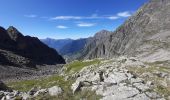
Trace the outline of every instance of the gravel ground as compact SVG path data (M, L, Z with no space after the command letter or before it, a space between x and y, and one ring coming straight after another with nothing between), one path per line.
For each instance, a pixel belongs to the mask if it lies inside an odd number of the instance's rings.
M27 80L34 79L46 76L54 74L56 74L60 71L63 66L64 65L37 65L37 69L31 69L21 68L10 66L1 66L0 64L0 80L4 82L15 81L23 80Z

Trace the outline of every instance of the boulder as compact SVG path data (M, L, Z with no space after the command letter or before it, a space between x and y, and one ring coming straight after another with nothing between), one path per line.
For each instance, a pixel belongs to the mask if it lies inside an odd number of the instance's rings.
M47 89L41 89L37 91L34 95L34 97L35 97L41 94L44 94L48 92Z
M34 95L38 90L39 92L39 88L35 87L33 87L28 93L30 95Z
M48 89L48 91L50 96L55 96L61 94L63 91L60 87L56 86L54 86Z

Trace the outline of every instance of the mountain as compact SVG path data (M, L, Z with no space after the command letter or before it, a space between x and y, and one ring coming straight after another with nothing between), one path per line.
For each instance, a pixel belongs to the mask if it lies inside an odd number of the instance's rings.
M72 42L74 40L70 39L57 39L48 38L44 39L41 39L41 41L50 47L56 49L58 51L60 51L61 47L62 48L67 44Z
M53 48L58 51L61 55L66 56L67 56L68 59L68 56L73 56L78 52L79 52L83 49L86 44L88 40L88 38L81 38L76 40L70 39L55 39L48 38L44 39L41 39L41 41L50 47Z
M50 48L39 40L39 39L35 37L25 36L20 33L15 27L11 26L6 30L2 27L0 27L0 64L3 65L10 65L22 67L25 66L33 67L37 64L64 64L65 62L65 61L54 49Z
M103 57L101 58L111 58L115 56L125 55L130 56L135 56L142 59L146 61L148 61L148 60L152 62L157 61L163 61L170 60L170 0L151 0L142 7L131 17L122 25L115 31L110 33L111 34L102 34L102 38L98 39L95 35L87 45L86 45L80 58L85 59L90 59ZM101 32L99 33L104 33L105 32Z
M64 47L60 49L60 53L63 55L71 55L82 50L84 47L87 41L87 38L83 38L81 39L73 40L73 41L69 43L64 46L62 46Z

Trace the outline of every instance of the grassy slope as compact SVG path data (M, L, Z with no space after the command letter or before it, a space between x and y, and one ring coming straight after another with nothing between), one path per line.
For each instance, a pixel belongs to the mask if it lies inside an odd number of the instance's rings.
M76 100L80 100L80 98L85 98L89 100L97 100L101 97L97 95L96 95L94 91L91 91L87 90L79 92L73 95L72 91L70 87L71 87L72 83L74 83L74 80L71 79L65 80L63 76L55 75L54 75L44 78L32 80L25 80L17 82L13 82L7 83L8 86L15 90L17 90L25 92L29 91L31 88L36 87L40 87L41 89L46 88L48 88L54 86L59 86L63 89L64 93L58 96L52 97L47 94L45 95L41 95L35 98L35 99L40 100L43 98L45 100ZM65 73L70 74L74 74L74 73L79 71L83 68L91 65L100 63L100 60L96 59L95 60L85 61L75 61L71 63L66 65Z

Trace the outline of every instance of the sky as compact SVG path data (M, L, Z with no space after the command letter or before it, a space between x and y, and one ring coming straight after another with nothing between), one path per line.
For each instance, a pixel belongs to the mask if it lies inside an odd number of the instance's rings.
M28 35L40 38L40 39L49 38L60 39L69 38L76 39L80 38L84 38L92 36L97 32L104 29L106 30L113 31L118 27L127 19L134 14L137 10L139 8L149 0L0 0L0 26L7 28L10 26L12 26L16 27L19 31L25 35Z

